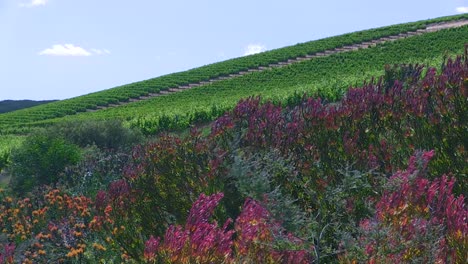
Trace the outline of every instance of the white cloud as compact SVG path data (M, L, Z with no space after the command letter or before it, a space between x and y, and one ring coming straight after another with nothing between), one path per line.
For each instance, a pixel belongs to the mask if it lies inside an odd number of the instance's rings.
M244 56L251 55L266 51L266 47L264 45L260 44L250 44L245 48L244 52Z
M468 13L468 7L464 6L466 7L457 7L456 10L457 13Z
M20 3L19 6L21 7L25 7L29 8L33 7L42 6L46 5L48 2L48 0L32 0L28 3Z
M40 52L39 51L39 55L61 56L83 56L102 55L106 55L112 53L107 49L95 49L93 48L89 50L89 51L81 47L77 46L73 44L66 44L62 45L60 44L56 44L58 45L53 45L52 48L48 48Z
M59 45L53 45L52 48L49 48L39 52L39 55L63 56L90 56L93 54L92 53L80 47L76 46L72 44L66 44L62 45L58 44Z

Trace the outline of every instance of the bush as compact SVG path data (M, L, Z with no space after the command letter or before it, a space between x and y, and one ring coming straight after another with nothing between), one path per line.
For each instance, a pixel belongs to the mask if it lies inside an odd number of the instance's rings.
M453 192L455 180L444 175L431 181L427 179L430 171L428 164L435 152L417 152L410 160L407 170L396 172L385 186L385 192L376 205L375 215L371 218L365 219L360 223L361 235L355 242L355 247L348 247L348 253L341 259L346 263L353 261L376 263L465 263L468 256L468 226L466 221L468 217L468 211L465 207L465 199L463 195L456 197Z
M9 164L9 160L10 154L9 152L3 152L5 153L0 153L0 172Z
M232 164L226 180L233 183L226 185L224 191L236 194L232 197L225 196L230 200L240 200L236 206L240 208L243 203L244 197L249 197L263 203L262 205L271 213L272 218L282 223L282 226L291 232L302 237L309 235L303 233L303 227L310 224L306 219L306 215L296 203L297 200L292 198L293 190L299 184L295 170L288 160L282 157L278 151L274 150L254 153L239 151L234 154ZM236 187L234 191L230 190L232 187Z
M159 236L163 235L168 226L172 224L183 224L186 214L200 193L206 190L209 179L208 175L208 158L209 152L206 141L198 134L193 134L188 138L183 140L169 136L162 137L158 142L137 148L133 152L134 164L125 170L124 179L113 181L106 190L98 192L96 196L96 208L99 219L112 219L102 225L105 230L120 230L112 235L116 245L125 249L126 254L137 259L144 247L142 237L153 235ZM121 225L127 228L121 230Z
M305 250L296 248L278 249L275 245L275 240L280 233L288 238L293 245L301 247L301 241L283 229L280 223L271 219L270 213L259 203L252 199L246 199L240 215L236 218L233 231L229 228L233 222L230 218L220 227L217 221L211 221L215 209L223 197L223 192L209 196L202 194L193 205L187 218L185 226L177 225L170 226L165 233L164 240L152 236L145 242L144 258L147 263L311 263L312 256Z
M27 138L19 148L12 151L10 173L13 175L11 184L14 191L21 193L27 192L32 190L34 186L45 184L55 184L66 167L77 163L80 159L80 149L75 145L68 143L64 139L51 137L40 133Z
M109 183L122 178L125 169L128 165L131 159L131 155L127 153L121 152L103 150L94 145L83 149L81 160L74 166L68 167L65 171L65 177L63 178L63 182L69 192L75 195L85 195L89 197L95 197L98 190L105 189Z
M92 121L70 122L59 124L48 129L48 133L65 138L66 140L83 148L88 146L95 145L100 149L115 150L128 150L143 140L143 134L135 129L131 129L124 126L120 120L107 120L105 121Z

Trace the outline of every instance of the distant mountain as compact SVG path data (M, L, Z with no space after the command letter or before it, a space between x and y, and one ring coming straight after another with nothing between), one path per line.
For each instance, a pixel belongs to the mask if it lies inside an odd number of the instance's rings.
M4 113L13 111L25 108L27 108L35 106L52 102L56 101L58 100L45 100L41 101L25 100L3 100L5 101L0 101L0 113Z

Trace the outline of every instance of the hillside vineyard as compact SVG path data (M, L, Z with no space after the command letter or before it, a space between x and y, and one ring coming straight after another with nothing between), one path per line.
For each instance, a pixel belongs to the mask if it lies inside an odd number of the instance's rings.
M464 15L453 17L405 24L342 35L289 47L242 58L235 59L202 67L185 72L177 73L145 81L127 85L83 96L7 114L0 115L0 131L6 134L8 130L18 130L18 125L27 130L29 126L41 125L59 117L76 114L85 111L95 111L130 104L160 96L182 91L196 87L204 87L235 78L258 72L289 66L293 64L321 58L333 55L338 55L344 52L354 51L383 45L384 43L401 40L407 38L454 27L461 27L467 24ZM119 115L125 119L130 118L125 115ZM224 107L219 112L225 111ZM244 97L250 95L244 93ZM138 116L142 116L141 112Z

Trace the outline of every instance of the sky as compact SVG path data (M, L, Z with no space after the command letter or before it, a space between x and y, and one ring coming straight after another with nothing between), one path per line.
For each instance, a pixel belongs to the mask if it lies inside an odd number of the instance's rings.
M208 64L228 59L340 34L377 27L468 12L468 0L398 0L386 1L364 0L291 0L287 1L269 0L238 0L234 1L212 0L131 0L0 0L0 100L12 99L16 100L23 99L42 100L69 98Z

